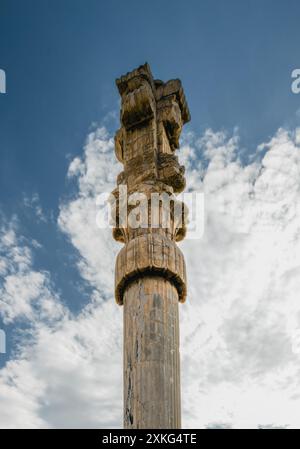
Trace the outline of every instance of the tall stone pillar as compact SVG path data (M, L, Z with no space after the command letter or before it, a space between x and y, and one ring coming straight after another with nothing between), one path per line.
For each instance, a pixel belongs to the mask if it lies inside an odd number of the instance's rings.
M191 119L181 83L178 79L165 82L153 79L149 66L145 64L116 80L121 99L121 127L115 135L115 150L117 159L124 165L124 171L119 174L117 181L118 186L114 191L117 221L113 232L114 238L124 244L116 260L115 283L116 302L124 307L124 428L181 428L180 395L180 370L178 302L184 302L186 297L186 274L184 257L175 243L184 237L186 211L183 204L176 200L175 195L185 188L184 167L180 166L174 153L179 146L179 138L183 124Z

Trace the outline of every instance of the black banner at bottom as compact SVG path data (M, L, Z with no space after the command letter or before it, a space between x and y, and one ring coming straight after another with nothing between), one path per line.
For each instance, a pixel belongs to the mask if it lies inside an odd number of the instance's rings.
M275 438L277 445L281 443L286 444L288 435L294 437L296 436L282 431L286 429L247 430L219 429L209 429L197 430L193 429L183 430L129 430L115 429L82 430L78 429L74 430L57 430L3 430L1 436L6 438L12 444L17 441L23 443L33 444L36 442L39 444L57 444L66 440L68 444L81 445L84 447L88 444L89 448L94 447L108 448L115 447L133 448L146 447L171 447L178 446L185 447L189 446L197 448L204 445L222 444L236 440L244 444L246 439L247 445L258 440L268 443Z

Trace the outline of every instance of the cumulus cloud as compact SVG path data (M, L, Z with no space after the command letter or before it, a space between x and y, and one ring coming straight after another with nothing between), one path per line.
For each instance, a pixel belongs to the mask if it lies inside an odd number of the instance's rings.
M122 372L120 368L121 352L121 315L113 299L104 301L100 291L92 295L91 301L76 317L64 306L50 281L50 273L37 271L33 267L32 253L33 249L28 241L18 234L15 222L3 225L0 235L1 247L1 288L0 313L5 324L14 324L17 328L21 322L26 328L26 332L20 332L17 349L6 365L0 371L0 428L6 428L109 427L121 425Z
M10 361L0 372L0 387L1 415L0 428L92 428L121 426L122 373L120 367L121 354L119 329L120 325L113 300L96 307L86 307L77 318L64 318L53 329L41 322L34 334L34 339L30 346L24 343L21 352L16 359Z
M113 153L114 143L113 137L109 136L104 127L97 129L89 134L84 149L84 158L76 157L70 164L68 172L68 178L74 178L78 184L78 194L72 201L62 202L58 221L60 228L68 237L73 245L78 251L78 268L83 278L104 295L111 296L112 292L112 281L114 270L114 262L119 246L111 237L111 229L99 229L96 223L97 210L96 200L98 195L105 192L110 193L115 186L116 177L121 168Z
M232 136L208 130L200 138L191 133L184 137L181 158L186 165L188 189L205 192L205 233L200 241L186 239L181 245L186 257L189 277L189 294L186 304L180 305L181 334L183 425L187 427L300 427L299 414L300 357L294 346L295 334L300 326L300 309L297 296L300 286L300 151L300 130L290 131L280 129L270 141L259 146L254 159L247 163L241 161L237 130ZM35 322L30 344L23 343L18 353L0 372L0 397L5 405L0 412L0 422L3 427L108 427L121 425L122 401L122 322L122 310L113 301L113 279L114 261L119 245L112 240L110 230L99 230L96 225L96 198L99 193L112 191L120 167L113 154L113 140L102 127L89 134L82 156L74 159L69 166L68 177L77 183L77 192L73 198L61 202L58 225L77 251L79 273L92 287L91 302L75 317L64 307L51 286L50 275L33 269L30 253L10 229L3 233L5 255L13 248L15 256L3 257L0 267L7 297L2 313L6 320L13 320L20 315ZM40 304L50 295L54 310L57 306L60 314L53 322L34 311L34 303ZM28 276L21 286L14 277L9 285L8 276Z
M268 143L263 145L266 152L263 158L245 166L240 162L237 136L227 138L225 134L207 131L201 139L193 140L192 145L205 155L206 160L198 162L196 173L202 173L202 164L207 164L203 176L193 178L195 188L203 189L206 201L206 226L203 238L198 242L187 240L182 246L187 259L190 293L188 303L181 308L182 321L183 389L184 424L191 427L208 426L216 422L234 427L256 427L260 425L281 425L300 426L299 416L295 411L299 406L299 355L293 350L295 336L300 325L300 310L297 297L300 286L300 179L299 174L300 164L299 131L291 132L281 129ZM190 154L189 147L184 147L184 154Z
M18 319L33 322L40 319L47 321L59 320L64 313L64 308L58 296L53 290L51 285L49 272L43 271L35 271L32 267L33 262L31 248L24 242L24 238L18 238L16 231L16 222L5 223L5 220L0 230L0 254L1 258L0 267L0 314L5 324L11 323ZM31 242L31 245L35 246L35 242Z

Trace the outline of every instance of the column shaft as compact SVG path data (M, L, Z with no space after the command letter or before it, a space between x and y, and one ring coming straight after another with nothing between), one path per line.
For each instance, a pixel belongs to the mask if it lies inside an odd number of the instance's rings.
M126 288L123 299L124 303L124 428L150 428L154 429L165 428L180 428L180 368L179 345L178 294L176 288L167 280L159 276L146 276L131 282Z

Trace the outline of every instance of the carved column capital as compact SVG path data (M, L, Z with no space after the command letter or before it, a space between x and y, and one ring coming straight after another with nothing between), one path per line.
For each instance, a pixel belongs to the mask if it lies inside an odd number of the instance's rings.
M184 238L186 225L186 210L180 202L178 215L178 203L174 196L185 188L184 167L179 164L175 151L179 146L179 138L184 124L190 120L190 115L180 80L171 80L166 83L153 78L148 64L145 64L116 80L121 99L120 121L122 126L115 134L115 151L117 159L123 164L124 169L119 175L117 181L118 186L113 193L116 203L117 224L113 232L114 238L126 244L117 258L116 269L116 301L122 305L124 289L130 281L138 276L154 273L169 279L177 289L180 301L184 301L186 294L186 279L184 259L175 242ZM146 218L141 226L134 227L130 220L130 214L134 213L134 207L141 207L142 200L146 202ZM120 198L119 189L122 185L126 187L128 196L126 218L121 217L121 207L125 201ZM168 195L170 205L170 220L168 226L163 225L166 206L162 203L163 195ZM152 200L153 194L160 194L160 199L154 208ZM159 226L153 226L153 214L157 214Z

